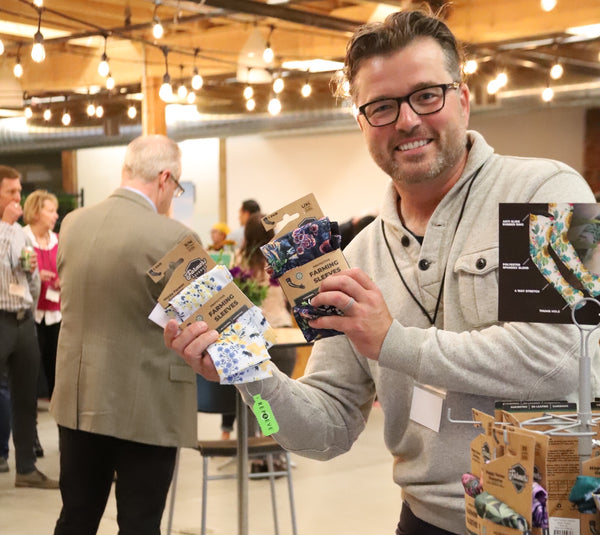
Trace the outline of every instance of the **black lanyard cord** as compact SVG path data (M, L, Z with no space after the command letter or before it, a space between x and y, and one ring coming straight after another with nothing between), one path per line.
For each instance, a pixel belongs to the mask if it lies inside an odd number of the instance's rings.
M381 227L384 240L385 243L395 268L404 286L413 300L427 318L432 326L434 325L437 318L442 296L447 268L447 259L439 291L437 298L436 305L433 317L432 317L411 290L405 280L398 266L391 249L386 233L383 218L381 221ZM475 180L484 165L482 164L475 172L470 180L468 187L455 228L450 250L452 249L452 245L461 221L471 190L471 188Z

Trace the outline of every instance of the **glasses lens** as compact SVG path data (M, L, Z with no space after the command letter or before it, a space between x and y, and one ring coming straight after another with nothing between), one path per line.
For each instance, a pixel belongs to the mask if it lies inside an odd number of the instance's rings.
M440 110L444 104L444 87L430 87L417 91L410 95L409 102L414 111L419 114L429 114Z
M364 109L364 114L371 125L376 126L385 125L395 121L398 115L398 101L391 99L386 100L381 100L367 105Z

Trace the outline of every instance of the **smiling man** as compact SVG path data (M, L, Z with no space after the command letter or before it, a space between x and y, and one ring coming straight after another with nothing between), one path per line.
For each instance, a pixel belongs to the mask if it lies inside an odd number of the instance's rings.
M460 475L470 470L470 442L480 430L450 422L441 416L450 408L457 417L468 418L473 407L492 414L495 399L557 399L573 394L577 388L579 340L575 326L498 322L498 215L500 202L594 202L594 196L584 179L570 167L555 161L497 155L480 134L469 130L469 90L462 78L460 49L448 27L429 13L406 10L359 29L348 45L345 69L359 124L373 160L391 177L379 217L351 242L344 252L352 269L326 278L312 305L332 305L345 312L343 316L322 317L310 323L313 328L338 330L346 334L316 341L304 378L294 382L279 372L260 383L239 387L248 404L256 393L269 402L280 427L275 437L286 449L317 459L329 459L347 451L363 430L376 395L385 414L384 441L394 458L393 477L404 493L396 535L454 535L465 532L464 496ZM204 350L218 336L199 321L179 333L173 321L165 330L166 345L175 349L199 373L215 381L214 365ZM600 369L596 353L592 369ZM598 394L598 377L594 377L594 391Z

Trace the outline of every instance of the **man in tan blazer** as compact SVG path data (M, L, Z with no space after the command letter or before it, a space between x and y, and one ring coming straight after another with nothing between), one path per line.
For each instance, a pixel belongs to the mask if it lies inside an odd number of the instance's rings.
M162 329L147 319L165 283L155 284L145 272L191 230L167 216L173 196L180 192L181 154L178 145L164 136L141 136L130 143L125 154L121 186L107 199L96 205L76 210L64 219L59 238L58 269L61 282L63 321L58 343L56 383L50 409L59 426L61 460L60 483L63 505L54 535L94 535L104 511L115 472L119 535L154 535L160 533L160 523L174 468L177 447L194 447L197 442L196 417L196 385L194 372L173 352L164 347Z

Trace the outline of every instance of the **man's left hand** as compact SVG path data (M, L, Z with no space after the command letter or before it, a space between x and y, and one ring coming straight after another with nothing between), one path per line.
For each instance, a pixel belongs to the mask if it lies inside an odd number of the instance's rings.
M391 315L380 290L367 275L364 271L358 268L353 268L327 277L321 284L319 292L311 301L312 306L331 305L343 312L343 316L324 316L309 322L311 327L319 329L333 329L343 332L349 339L360 354L372 360L378 360L382 345L393 319Z

